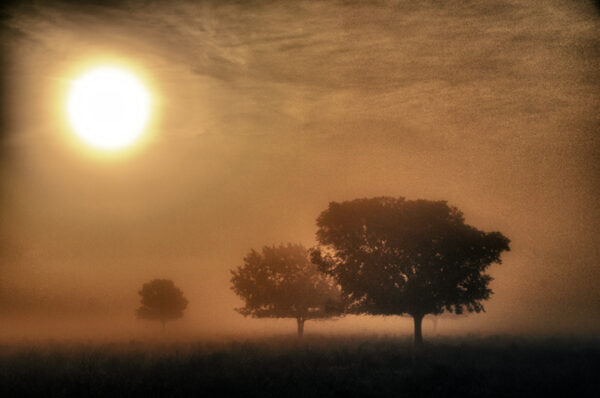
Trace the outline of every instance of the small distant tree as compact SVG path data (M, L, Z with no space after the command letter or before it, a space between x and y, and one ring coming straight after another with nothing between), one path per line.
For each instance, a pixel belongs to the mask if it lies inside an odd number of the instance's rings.
M188 301L184 296L182 291L176 287L173 281L165 279L156 279L144 284L139 293L141 297L141 306L136 311L137 317L141 319L161 321L164 330L167 321L181 318L186 307L187 309Z
M297 332L300 338L303 334L305 321L311 319L327 318L339 315L341 311L339 290L334 284L331 278L320 272L315 264L311 263L307 249L300 245L288 244L275 247L264 246L261 253L252 249L244 259L244 264L231 271L232 290L245 301L245 306L235 310L243 315L258 318L295 318L297 322Z
M487 233L465 224L462 212L443 201L428 201L424 200L408 201L403 198L378 197L370 199L360 199L340 203L332 202L317 220L317 238L320 244L312 253L313 262L317 263L322 271L332 276L341 287L342 296L348 312L378 315L396 315L409 314L414 320L414 333L415 345L421 346L423 342L421 326L423 317L428 314L440 314L445 311L457 313L484 311L482 301L487 300L492 293L488 283L493 279L484 272L493 263L500 263L501 252L509 250L509 240L498 232Z

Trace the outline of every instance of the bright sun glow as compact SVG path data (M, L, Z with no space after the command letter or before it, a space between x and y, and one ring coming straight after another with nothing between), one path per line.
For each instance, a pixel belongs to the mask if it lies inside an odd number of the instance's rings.
M149 119L150 105L150 97L147 90L135 76L121 69L110 67L103 67L92 70L73 82L68 99L67 108L69 119L76 133L87 143L99 149L110 150L120 149L132 144L143 133Z

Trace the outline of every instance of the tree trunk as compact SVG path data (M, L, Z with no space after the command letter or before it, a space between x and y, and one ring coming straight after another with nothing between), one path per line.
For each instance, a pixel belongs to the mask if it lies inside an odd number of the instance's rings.
M298 337L302 337L303 336L304 328L304 324L305 320L302 318L297 318L297 329Z
M424 316L422 315L413 315L414 323L414 341L415 347L420 348L423 346L422 327L422 321Z

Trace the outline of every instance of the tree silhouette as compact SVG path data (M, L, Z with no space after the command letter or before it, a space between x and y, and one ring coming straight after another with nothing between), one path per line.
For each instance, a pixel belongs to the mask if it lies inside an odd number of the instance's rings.
M165 279L156 279L144 284L139 293L141 297L141 306L136 311L137 317L141 319L153 320L157 320L161 322L164 330L166 321L181 318L188 304L188 300L184 296L182 291L176 287L173 281Z
M309 319L326 318L340 314L339 290L328 276L320 272L315 265L309 260L308 251L301 245L288 244L275 247L264 246L261 253L253 250L244 258L244 264L231 271L232 290L245 301L245 306L235 310L243 315L258 318L296 318L298 336L303 336L304 322Z
M424 200L408 201L403 198L378 197L338 203L333 202L319 215L317 238L320 244L311 252L312 259L322 271L332 276L340 285L347 312L386 315L396 315L407 314L413 317L415 346L423 344L421 326L423 317L428 314L439 314L445 311L461 314L465 311L478 312L485 310L481 302L489 298L492 292L488 285L492 278L483 272L494 262L500 263L501 252L509 250L509 240L498 232L485 233L465 224L462 212L443 201L428 201Z

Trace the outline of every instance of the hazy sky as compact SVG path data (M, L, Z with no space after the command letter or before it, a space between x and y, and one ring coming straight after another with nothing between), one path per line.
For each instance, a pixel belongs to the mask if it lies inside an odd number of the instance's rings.
M187 316L199 329L230 330L264 322L245 320L231 310L240 303L229 288L230 272L251 248L291 241L313 246L316 218L329 202L384 195L449 201L464 212L468 223L487 231L498 230L511 239L511 252L503 256L504 264L492 266L494 296L486 305L487 313L465 319L472 331L600 331L600 210L598 205L600 144L600 14L590 1L301 1L109 2L120 6L82 5L78 2L24 2L5 8L2 20L4 133L2 139L1 201L2 279L5 288L45 298L50 306L76 306L81 298L132 316L141 284L155 277L171 277L191 301ZM141 76L157 99L148 141L135 151L119 157L99 159L74 141L65 119L65 96L70 83L83 69L106 60L126 63ZM367 328L391 327L383 321L370 320ZM326 326L332 329L350 327L348 319Z

